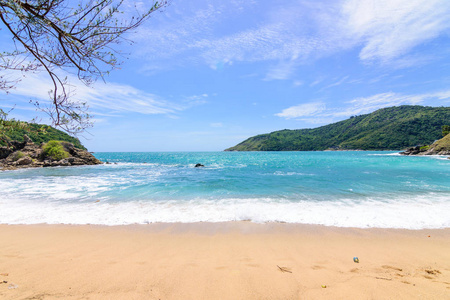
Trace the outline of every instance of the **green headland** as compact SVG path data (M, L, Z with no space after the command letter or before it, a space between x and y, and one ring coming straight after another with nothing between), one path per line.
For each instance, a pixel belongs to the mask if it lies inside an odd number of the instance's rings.
M442 126L450 124L450 107L430 107L405 105L380 109L372 113L350 117L349 119L312 129L282 130L251 137L235 146L224 151L306 151L329 150L399 150L418 145L428 145L442 138Z
M63 141L71 143L76 147L83 150L87 150L81 143L78 139L60 130L54 128L48 125L39 124L33 123L29 123L20 121L12 120L0 120L0 146L6 146L8 141L14 141L24 142L24 135L26 135L36 144L46 143L52 140Z

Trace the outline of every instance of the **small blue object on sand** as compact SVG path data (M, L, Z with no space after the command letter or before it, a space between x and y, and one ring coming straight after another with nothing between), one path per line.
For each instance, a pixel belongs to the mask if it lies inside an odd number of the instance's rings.
M353 260L355 263L359 263L359 258L358 257L354 257Z

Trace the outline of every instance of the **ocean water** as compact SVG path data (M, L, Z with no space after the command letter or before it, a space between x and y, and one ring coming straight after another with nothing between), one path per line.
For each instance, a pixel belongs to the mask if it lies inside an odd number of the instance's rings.
M96 157L111 164L91 166L28 169L0 172L0 224L98 224L107 225L140 224L159 222L217 222L247 220L255 222L280 222L314 224L344 227L357 227L404 228L413 229L450 227L450 160L440 157L405 157L392 152L376 152L351 151L347 152L235 152L125 153L95 153ZM196 163L203 163L205 168L193 168Z

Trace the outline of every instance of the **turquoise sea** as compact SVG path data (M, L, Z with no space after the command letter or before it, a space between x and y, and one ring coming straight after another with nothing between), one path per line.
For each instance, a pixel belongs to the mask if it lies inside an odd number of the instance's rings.
M348 151L344 152L257 152L95 153L96 157L110 164L94 166L43 168L0 172L0 224L101 224L105 225L142 224L158 222L216 222L246 220L257 222L281 222L315 224L345 227L361 227L406 228L413 229L450 227L450 160L440 156L424 157L405 157L393 152ZM193 168L196 163L204 164L204 168Z

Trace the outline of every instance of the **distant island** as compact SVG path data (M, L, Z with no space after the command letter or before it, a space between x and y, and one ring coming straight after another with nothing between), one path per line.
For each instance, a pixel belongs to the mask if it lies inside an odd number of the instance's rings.
M405 105L380 109L372 113L358 116L353 116L346 120L312 129L282 130L251 137L235 146L224 151L312 151L335 150L400 150L415 146L429 145L442 137L442 127L450 124L450 107L430 107Z

